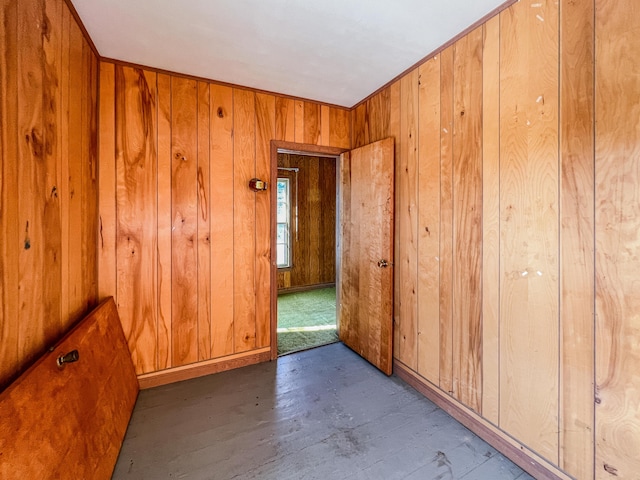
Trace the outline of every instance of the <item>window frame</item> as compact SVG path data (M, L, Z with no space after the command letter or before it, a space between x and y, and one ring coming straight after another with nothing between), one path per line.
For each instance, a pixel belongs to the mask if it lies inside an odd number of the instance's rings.
M276 182L276 255L276 266L278 271L287 271L293 269L293 247L292 224L291 184L291 179L286 176L278 176ZM285 182L287 186L286 198L287 218L287 222L278 222L278 207L280 203L278 196L278 187L281 182ZM287 257L288 262L285 264L280 264L278 260L278 247L283 244L288 254ZM285 225L285 229L286 243L278 242L278 230L280 225Z

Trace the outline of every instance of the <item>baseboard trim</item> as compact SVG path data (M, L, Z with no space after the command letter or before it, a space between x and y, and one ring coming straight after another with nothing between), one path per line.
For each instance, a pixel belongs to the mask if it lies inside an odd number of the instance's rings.
M398 360L394 359L394 372L397 376L431 401L512 461L521 468L538 480L572 480L573 477L567 475L509 436L473 412L465 408L455 400L439 390Z
M196 363L140 375L138 377L140 389L146 389L158 386L195 378L259 363L265 362L270 360L270 347L259 349Z
M334 282L328 283L309 285L298 286L278 289L278 294L282 294L295 293L314 290L318 289L322 289L331 287L335 287L336 284Z

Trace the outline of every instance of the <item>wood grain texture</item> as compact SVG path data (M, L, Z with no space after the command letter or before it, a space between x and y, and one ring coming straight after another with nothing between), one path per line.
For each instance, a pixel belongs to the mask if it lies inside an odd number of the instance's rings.
M234 222L234 162L233 139L233 89L229 87L210 85L211 105L211 137L210 142L212 171L216 173L210 176L211 186L211 220L212 269L211 290L212 320L211 349L213 358L232 354L234 350L233 328L234 312L233 294L234 290L234 238L233 234Z
M559 230L558 199L558 6L550 2L531 5L521 2L500 13L500 40L501 57L500 74L500 188L501 270L500 297L500 427L557 465L558 459L559 321L558 238Z
M482 28L478 28L454 43L454 65L453 184L454 246L453 309L453 388L455 397L476 412L481 412L482 396L482 116Z
M305 102L302 100L294 100L293 104L294 106L293 114L294 116L294 141L297 143L305 143L304 139L306 134L305 119Z
M329 123L328 139L324 133L323 134L322 141L323 145L344 148L350 148L350 121L349 123L350 114L349 110L332 107L328 107Z
M25 359L18 354L18 339L20 328L20 311L18 295L19 289L19 275L20 235L18 217L18 185L16 181L18 177L18 148L17 144L18 134L18 68L17 64L18 36L18 7L16 2L3 2L0 11L0 23L3 27L0 31L0 233L2 240L0 244L0 340L0 389L4 388L16 375L24 365Z
M278 288L296 288L331 283L335 283L336 189L336 160L332 158L278 153L278 166L286 168L299 168L298 172L279 170L278 176L290 179L293 215L291 244L292 250L292 268L278 270ZM297 204L298 220L296 224L295 218L296 200Z
M595 119L596 123L595 176L596 306L596 393L595 478L636 478L640 469L640 418L638 414L640 402L640 351L637 346L640 335L640 299L637 274L640 270L640 244L638 237L640 194L640 144L638 130L640 83L640 4L628 0L616 2L597 0L595 20L595 86Z
M357 107L351 112L352 132L352 148L357 148L365 145L369 143L368 138L368 119L367 114L368 106L366 102Z
M262 348L270 345L271 291L271 195L275 195L275 179L271 178L270 140L275 137L275 96L256 93L256 177L265 180L268 185L268 190L256 195L256 217L255 221L256 235L256 265L256 348Z
M575 477L587 480L594 477L594 347L594 268L594 83L594 2L579 2L562 1L560 6L560 149L561 186L560 191L561 225L561 242L560 261L561 277L560 316L561 333L560 428L560 451L559 466Z
M248 181L255 176L255 96L253 92L234 89L233 106L234 104L233 129L234 172L234 305L234 354L254 349L256 344L255 249L255 201L256 194L248 188Z
M341 188L342 194L340 217L342 237L339 311L340 325L340 340L389 376L392 371L392 357L393 265L381 269L378 265L378 260L393 258L394 177L393 172L393 156L394 140L390 138L350 151L350 156L343 155L341 159Z
M211 259L210 192L211 181L210 150L209 142L210 136L210 101L209 84L204 82L198 82L197 87L197 182L197 297L198 305L197 309L198 323L197 337L198 341L198 361L211 359L211 334L212 328L211 321L212 313L210 301L212 268Z
M398 193L400 189L399 161L401 145L400 146L401 116L401 85L399 79L389 87L389 103L388 136L394 139L394 173L395 179L394 192L395 190L394 200L395 204L394 211L398 211ZM399 345L400 343L399 314L400 310L399 306L400 296L400 269L396 267L394 271L394 345L393 349L394 353L394 358L396 358L400 349ZM399 231L399 217L396 213L394 220L394 266L398 266L400 262L399 255L400 248ZM384 118L384 114L380 117Z
M292 142L295 141L295 101L292 99L281 97L276 97L276 124L275 139Z
M303 127L302 143L316 145L320 145L321 121L321 109L319 104L310 102L304 102L303 111Z
M98 228L98 97L98 63L90 44L83 36L83 103L82 138L82 189L83 193L82 224L82 246L80 263L82 267L82 312L86 312L95 307L98 301L97 278L98 273L97 258Z
M171 135L172 104L171 97L171 77L164 74L157 74L157 94L158 98L157 117L158 146L157 175L157 292L158 299L157 308L157 369L164 369L172 366L172 272L171 266L172 252L172 199L170 194L172 186L172 158Z
M83 478L110 479L138 392L138 384L113 299L109 298L83 320L50 351L44 355L26 372L0 395L0 405L4 413L0 428L0 477L5 478ZM59 368L56 359L72 350L78 350L79 360ZM34 455L33 437L39 438L37 455ZM96 377L95 372L100 372L100 378Z
M173 77L171 86L172 114L171 130L172 152L172 261L172 366L178 366L198 361L198 351L197 244L197 218L198 214L197 183L197 81Z
M454 71L454 52L452 46L440 53L440 98L441 104L440 109L441 117L440 152L441 163L440 170L440 281L440 297L439 301L440 317L440 388L449 394L453 394L453 246L453 141L454 93L453 89Z
M439 385L439 290L440 286L439 271L440 191L440 58L435 57L422 65L419 69L419 75L418 192L418 286L417 294L418 318L417 372L435 385Z
M157 180L156 125L156 74L118 65L115 70L116 173L117 177L117 270L119 275L117 283L117 302L124 331L132 354L132 358L137 374L155 370L157 357L156 346L157 299L155 294L157 260L156 251L156 184Z
M499 356L500 256L500 116L499 108L500 98L499 70L500 66L500 47L499 43L500 25L499 17L495 16L484 25L483 62L483 116L482 133L483 137L482 190L482 357L482 416L494 424L499 423L499 376L500 360Z
M413 369L417 368L416 348L417 344L417 268L418 218L417 203L418 175L418 70L402 78L400 82L401 99L400 112L399 160L397 204L399 251L397 268L399 269L399 313L398 318L399 342L398 359Z
M98 293L100 298L117 295L117 264L116 247L117 217L116 190L115 137L115 66L111 64L100 63L100 115L99 122L101 135L99 137L99 153L101 161L99 163L99 220L98 267L100 278ZM63 230L68 229L68 225Z
M68 119L68 131L77 133L67 138L68 167L67 177L69 224L68 248L71 255L77 256L75 261L69 261L68 280L69 290L68 307L71 318L78 319L86 313L83 308L82 288L83 282L83 267L81 263L82 247L82 236L76 233L82 231L82 200L83 196L82 167L83 162L82 153L82 130L83 100L81 95L74 95L70 92L83 92L83 38L81 28L71 21L69 35L70 39L69 58L69 88Z

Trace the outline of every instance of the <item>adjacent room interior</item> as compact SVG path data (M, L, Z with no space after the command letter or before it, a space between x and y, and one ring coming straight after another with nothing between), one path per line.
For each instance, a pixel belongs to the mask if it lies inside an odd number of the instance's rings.
M336 197L336 158L286 153L278 153L277 163L278 174L276 188L276 261L278 269L277 276L277 331L278 355L304 350L338 341L336 322Z
M239 478L296 478L297 473L338 478L420 478L421 474L448 478L637 479L640 471L640 291L637 278L640 271L640 3L636 0L474 0L379 2L364 0L305 2L242 0L231 2L128 0L1 0L0 5L0 459L0 478L111 478L127 431L130 448L144 426L151 442L146 461L177 477L195 454L193 477L209 478L218 461ZM279 291L308 289L335 299L338 343L278 357L279 328L304 328L335 335L323 318L302 326L278 327ZM143 463L127 453L117 474L144 477ZM278 220L278 177L289 191L289 216ZM173 441L193 447L171 457L160 447ZM325 463L303 463L299 450L308 447ZM235 453L249 445L256 456L244 465ZM228 456L215 457L215 441L241 439L224 445ZM148 419L163 410L163 422Z

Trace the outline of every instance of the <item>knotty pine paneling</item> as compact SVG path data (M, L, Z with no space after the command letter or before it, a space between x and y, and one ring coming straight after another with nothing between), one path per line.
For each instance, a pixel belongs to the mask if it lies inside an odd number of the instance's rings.
M595 292L594 261L594 128L594 2L573 2L565 1L560 3L560 86L560 216L561 220L560 281L560 346L561 350L560 383L560 466L576 478L592 478L594 467L594 361L595 357L594 330L594 296Z
M97 301L97 117L97 59L65 3L60 0L28 0L23 2L5 1L0 7L0 113L1 164L0 169L0 294L2 301L0 312L0 386L4 386L56 340Z
M278 167L299 168L298 172L279 170L278 176L290 179L292 210L292 228L291 232L292 256L292 268L278 270L277 274L278 288L284 289L336 283L336 159L330 158L279 153L278 158ZM298 215L297 230L295 218L296 198Z
M638 236L640 221L640 102L640 4L629 0L617 1L597 0L595 20L595 118L597 127L595 131L595 191L596 313L595 470L597 479L613 478L629 479L637 478L640 471L640 351L640 292L638 285L640 266L640 242Z
M115 295L138 375L209 361L270 346L270 188L265 194L249 191L248 180L257 175L270 184L270 142L273 138L346 148L351 140L348 110L152 71L106 62L101 63L101 153L100 171L107 185L100 202L101 233L108 241L100 244L101 296ZM318 173L315 183L326 185L326 177ZM319 226L327 220L318 218ZM117 239L115 249L110 239Z
M454 395L459 401L480 413L482 398L482 183L482 52L483 42L482 27L478 27L454 44L454 89L453 160L454 273L453 280L453 381Z
M411 248L411 238L402 227L396 229L398 275L395 293L396 336L395 358L449 395L520 443L576 478L608 478L612 472L622 476L638 469L633 452L640 441L628 405L634 405L637 380L632 366L636 360L630 342L637 341L639 333L633 326L632 261L618 252L631 252L634 244L624 232L638 229L633 212L637 187L633 159L639 143L636 124L623 120L637 117L633 95L637 96L635 48L635 5L616 9L611 2L518 2L419 66L419 111L406 108L406 89L399 109L393 105L390 85L351 111L353 147L370 143L379 135L392 134L401 145L396 150L397 179L407 174L405 127L417 116L418 248L413 267L403 267L403 252ZM411 353L401 341L415 307L418 313L418 339ZM410 217L402 182L396 192L396 226ZM598 265L598 330L594 330L594 247ZM598 390L594 424L594 351L598 351ZM413 268L417 268L418 288L415 299L402 288L412 283ZM393 108L400 112L403 131L390 132ZM393 84L411 85L415 70ZM613 75L614 64L625 66L618 76ZM594 84L594 59L601 59ZM622 60L612 52L630 51ZM594 54L594 9L596 5L596 33ZM595 117L601 126L594 135Z

